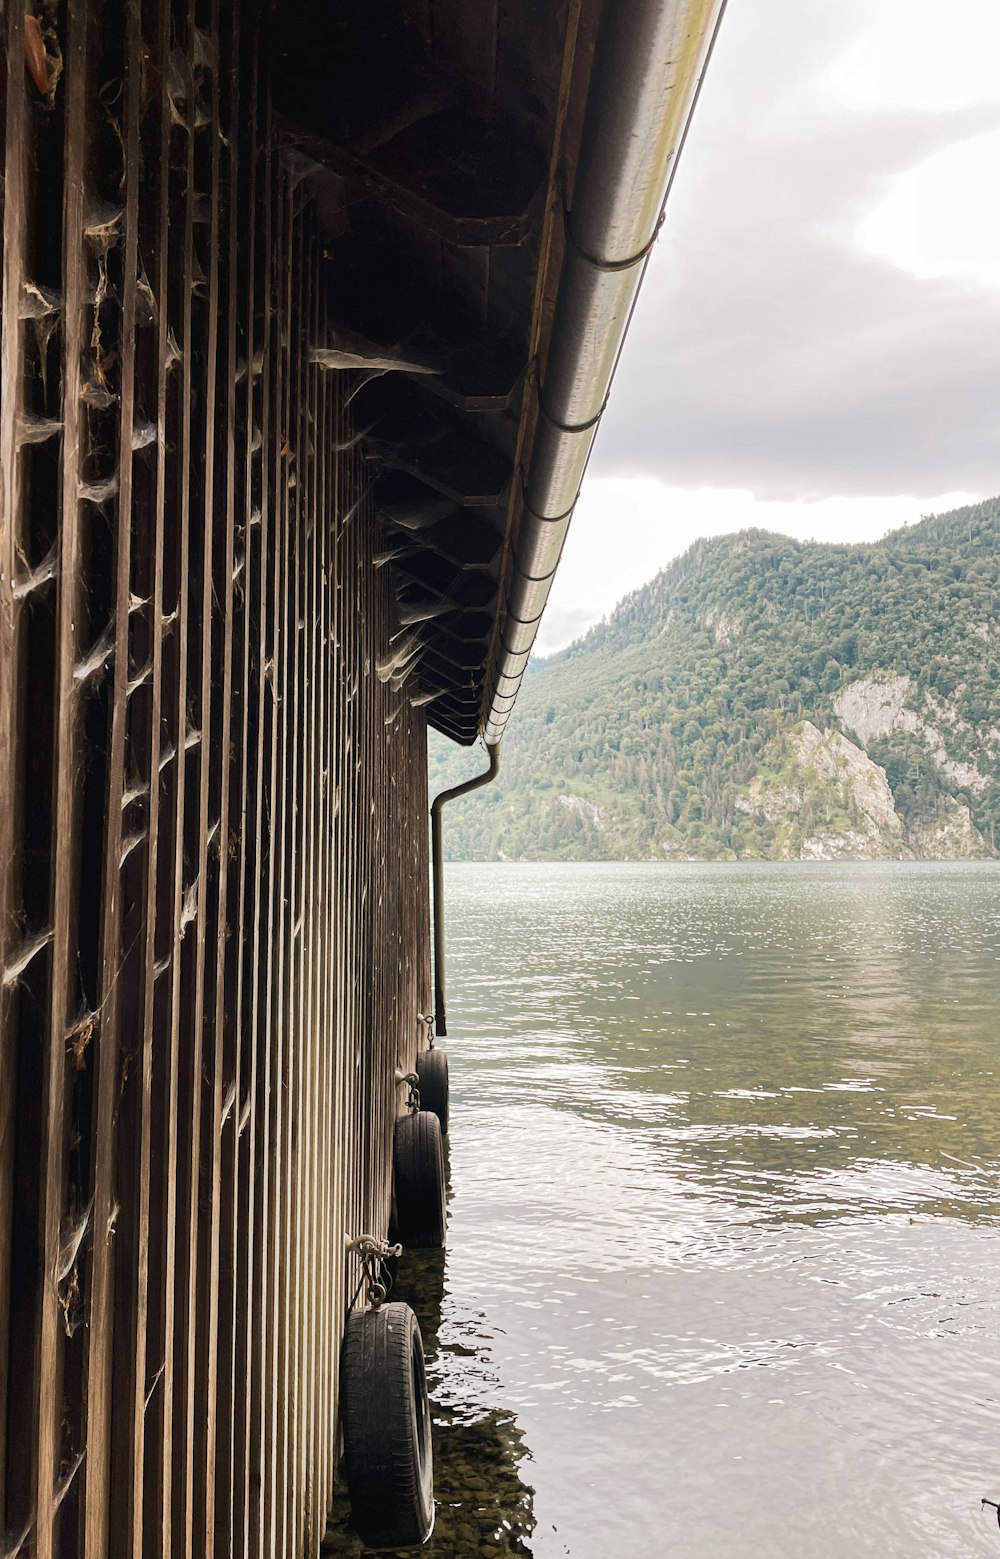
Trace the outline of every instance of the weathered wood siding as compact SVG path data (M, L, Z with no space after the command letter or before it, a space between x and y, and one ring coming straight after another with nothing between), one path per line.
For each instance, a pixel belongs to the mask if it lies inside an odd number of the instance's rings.
M217 0L32 0L4 7L2 335L0 341L0 1545L2 1555L290 1555L317 1551L334 1478L338 1341L356 1275L344 1257L344 1233L385 1232L395 1065L410 1065L428 1004L424 715L375 672L396 624L363 462L351 439L350 381L310 365L309 343L323 338L325 259L313 212L271 145L266 68L255 9Z

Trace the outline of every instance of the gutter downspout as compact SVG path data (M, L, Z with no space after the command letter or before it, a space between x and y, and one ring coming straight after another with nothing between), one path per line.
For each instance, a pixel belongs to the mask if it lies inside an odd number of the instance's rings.
M445 987L445 963L444 874L442 808L450 801L490 783L496 778L499 768L500 744L496 742L487 749L489 764L488 769L462 784L439 793L431 806L432 847L435 1013L434 1019L436 1036L447 1035Z
M492 697L482 732L489 748L500 741L520 686L557 566L624 339L725 6L725 0L606 0L597 43L572 204L565 226L566 250L559 285L544 380L538 395L538 423L523 495L523 511L505 603Z

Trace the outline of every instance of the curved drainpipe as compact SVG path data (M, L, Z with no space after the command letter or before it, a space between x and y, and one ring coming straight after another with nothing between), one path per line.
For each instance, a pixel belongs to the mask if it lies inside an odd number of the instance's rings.
M435 797L431 808L434 939L435 1033L440 1036L447 1035L445 984L445 931L443 882L444 872L442 808L450 801L490 783L498 775L500 746L496 743L487 748L489 764L487 770L460 785L441 792Z
M515 700L547 600L631 314L725 6L725 0L606 0L596 50L571 209L566 221L566 245L544 378L538 397L538 421L523 498L523 513L506 600L493 694L483 733L489 747L499 742Z

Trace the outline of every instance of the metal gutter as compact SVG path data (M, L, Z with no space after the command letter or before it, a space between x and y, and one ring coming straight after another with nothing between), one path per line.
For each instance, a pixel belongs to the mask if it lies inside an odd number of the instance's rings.
M447 1035L445 984L444 862L443 847L442 808L450 801L488 784L496 778L499 768L500 744L494 743L487 748L488 768L468 781L439 793L431 806L435 1008L435 1035L443 1036Z
M493 693L482 732L489 748L499 743L518 692L546 604L628 325L722 16L726 0L607 0L597 42L571 210L566 219L566 245L544 378L537 399L538 422L523 494L523 511L504 608Z

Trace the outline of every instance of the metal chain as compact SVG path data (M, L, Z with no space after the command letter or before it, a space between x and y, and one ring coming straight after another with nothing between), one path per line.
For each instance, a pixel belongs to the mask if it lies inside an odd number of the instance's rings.
M348 1253L358 1254L364 1272L352 1302L351 1309L363 1287L367 1284L366 1298L371 1308L377 1310L386 1299L388 1291L381 1280L383 1263L388 1257L398 1257L402 1255L402 1247L399 1243L390 1245L387 1241L366 1235L347 1242Z

